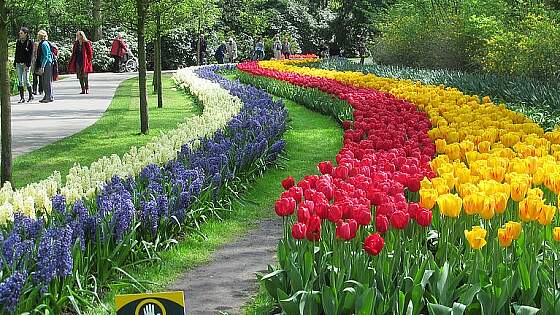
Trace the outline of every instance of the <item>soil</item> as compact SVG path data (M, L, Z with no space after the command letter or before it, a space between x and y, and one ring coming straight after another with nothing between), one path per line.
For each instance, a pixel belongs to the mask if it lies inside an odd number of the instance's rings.
M276 263L276 246L282 234L282 221L278 218L262 220L247 234L235 241L219 248L213 255L210 263L187 271L184 276L168 287L169 290L178 291L184 291L187 314L203 315L208 314L241 314L241 307L258 291L259 285L255 274L259 272L265 273L267 265Z

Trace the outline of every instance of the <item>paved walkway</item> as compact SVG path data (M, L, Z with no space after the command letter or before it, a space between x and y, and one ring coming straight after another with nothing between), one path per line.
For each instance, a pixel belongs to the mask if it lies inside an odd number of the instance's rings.
M50 103L38 103L43 95L36 95L35 100L30 103L17 104L20 95L12 97L12 143L13 155L17 156L45 146L58 140L74 134L95 123L109 106L117 88L121 82L136 75L132 73L101 73L90 75L90 94L81 96L79 83L74 75L57 82L53 86L55 101Z

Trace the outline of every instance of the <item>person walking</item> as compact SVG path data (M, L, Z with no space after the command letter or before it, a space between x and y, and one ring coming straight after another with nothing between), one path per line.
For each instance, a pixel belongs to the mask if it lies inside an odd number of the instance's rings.
M265 56L264 47L264 42L262 37L259 37L255 45L255 60L263 60Z
M25 27L21 27L19 33L19 37L16 43L16 48L14 62L14 68L16 69L18 78L18 87L19 91L20 99L18 103L24 103L25 100L24 90L26 87L29 95L28 100L29 103L34 98L32 92L31 84L29 82L29 72L33 56L34 47L34 43L29 37L29 30Z
M275 37L275 39L273 45L273 47L274 59L279 60L281 59L282 45L280 38L277 34Z
M48 35L46 31L40 30L37 35L37 39L39 43L37 55L36 66L39 69L37 74L41 75L42 83L44 92L44 96L42 100L39 101L42 103L48 103L54 101L53 94L52 86L53 76L53 54L51 50L51 46L48 40Z
M219 64L223 64L226 52L226 43L224 42L222 42L218 47L215 52L215 57L218 63Z
M285 59L290 59L291 49L290 43L289 42L288 37L286 37L283 44L282 45L282 55L283 55Z
M80 83L81 89L81 94L89 94L89 84L88 75L93 72L92 60L93 58L93 50L91 42L87 38L83 31L78 31L76 36L76 40L73 45L72 53L69 64L69 73L76 73Z
M128 50L127 45L123 38L121 33L118 33L116 38L113 41L111 49L110 54L114 59L114 72L120 72L121 64L122 61Z
M42 94L43 92L41 77L38 73L38 67L36 67L36 64L38 48L39 43L35 41L34 46L34 48L32 58L31 68L32 78L32 94L35 95Z
M229 40L227 44L227 48L228 62L231 63L235 63L235 60L236 62L238 52L237 51L237 45L233 38L229 38Z

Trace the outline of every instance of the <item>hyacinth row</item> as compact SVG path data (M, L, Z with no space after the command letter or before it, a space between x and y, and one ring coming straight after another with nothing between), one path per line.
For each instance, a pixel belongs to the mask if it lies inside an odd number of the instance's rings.
M218 128L212 132L210 127L196 139L191 138L187 127L180 131L184 136L164 136L176 147L175 141L185 140L175 153L157 155L161 160L156 160L140 169L136 177L126 172L117 172L99 191L94 199L81 198L71 203L65 194L55 194L51 203L52 211L34 218L19 213L0 231L1 260L0 313L35 311L48 308L51 313L61 313L69 308L69 295L73 301L72 306L77 312L80 307L98 299L97 294L105 289L107 285L124 275L118 268L152 260L157 256L154 252L171 244L174 237L188 233L209 217L221 217L224 208L245 183L275 160L285 146L281 137L286 129L287 114L282 102L274 101L270 95L258 89L227 80L215 73L224 67L203 67L178 71L175 79L184 88L195 95L205 108L205 116L195 120L202 125L211 125ZM210 113L216 114L217 123L210 123ZM217 126L231 115L222 128ZM163 156L174 158L166 162Z
M202 80L194 73L195 69L188 68L179 70L175 77L180 87L187 90L200 100L204 106L202 115L188 118L173 130L155 137L147 144L139 148L133 147L121 157L114 155L102 158L92 163L89 167L78 165L73 166L66 177L66 184L61 187L61 177L59 172L55 172L52 176L38 183L30 184L23 188L14 191L8 181L0 190L0 225L13 221L15 214L20 213L35 219L38 213L48 213L52 212L51 199L57 193L64 195L69 203L85 198L92 198L96 196L101 188L114 176L125 178L129 176L137 176L143 168L150 164L162 165L176 158L177 154L186 142L194 149L200 143L196 139L210 137L218 130L224 128L229 121L241 111L242 103L239 98L231 95L217 83L206 80Z
M296 309L319 310L328 314L362 313L367 314L405 313L462 314L466 309L483 314L498 314L510 312L560 314L560 294L556 264L560 234L556 212L560 187L558 162L560 131L547 132L524 116L492 103L488 97L468 96L453 88L425 85L412 81L380 78L370 74L324 70L301 66L309 61L269 62L239 64L239 69L248 73L284 81L294 85L320 90L345 100L354 108L354 122L345 122L344 146L336 158L336 167L327 161L318 165L319 175L308 176L296 183L291 177L282 183L287 190L276 203L276 213L285 218L286 228L284 239L279 246L280 269L262 278L263 284L287 314L297 314ZM361 203L341 201L358 197ZM373 303L364 305L364 299L374 299ZM409 142L418 145L412 151ZM402 111L403 104L411 110ZM310 267L308 260L317 262ZM298 272L303 281L296 280Z

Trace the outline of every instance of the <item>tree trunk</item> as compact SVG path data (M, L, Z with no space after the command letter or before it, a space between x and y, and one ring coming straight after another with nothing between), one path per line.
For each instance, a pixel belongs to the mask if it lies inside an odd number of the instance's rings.
M147 134L149 129L148 118L147 90L146 77L146 57L145 34L146 8L145 0L136 0L137 7L138 23L137 27L138 45L139 73L139 85L140 107L140 114L141 134Z
M6 0L0 0L0 106L1 112L0 117L1 149L1 166L0 175L2 184L12 179L12 159L11 136L11 115L10 92L10 83L8 69L8 48L7 25L7 15Z
M201 64L201 26L200 16L198 19L198 32L197 49L197 65L200 66Z
M158 108L163 108L162 83L162 63L161 40L161 15L158 15L156 22L156 43L155 48L156 52L155 57L156 55L156 60L155 64L158 66L155 69L157 77L156 85L157 93L158 104Z
M103 33L101 17L101 4L102 0L94 0L93 5L93 19L96 24L96 26L93 33L93 41L98 41L102 39L103 37Z

